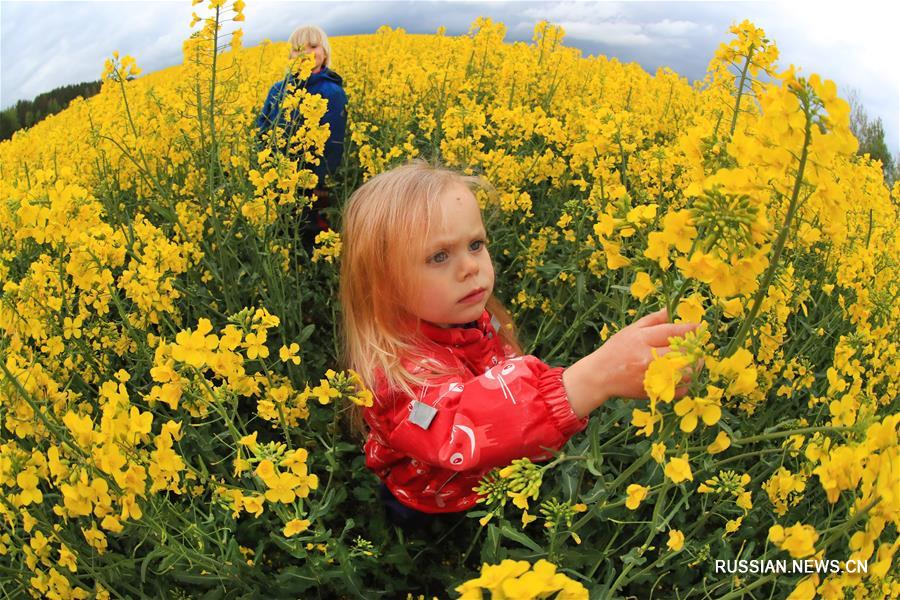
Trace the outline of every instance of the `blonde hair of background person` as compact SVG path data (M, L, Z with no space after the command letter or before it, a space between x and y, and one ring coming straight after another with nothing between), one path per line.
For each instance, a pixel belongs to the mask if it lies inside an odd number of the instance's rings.
M306 25L297 28L293 31L288 40L290 46L289 55L292 60L297 58L305 52L313 51L316 62L316 66L314 72L319 69L331 67L331 47L327 36L323 30L319 27L314 25Z

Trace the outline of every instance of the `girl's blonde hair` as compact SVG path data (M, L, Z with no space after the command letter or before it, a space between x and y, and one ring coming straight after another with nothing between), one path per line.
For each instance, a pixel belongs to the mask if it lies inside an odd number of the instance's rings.
M449 169L415 160L407 164L382 173L369 180L352 194L344 210L343 217L340 293L343 316L343 364L356 371L370 388L374 388L378 372L389 387L413 395L412 387L423 385L429 376L453 373L453 366L428 363L428 370L418 376L402 366L404 361L417 362L430 354L422 350L423 339L418 329L419 320L406 309L406 299L414 297L419 283L408 276L423 252L435 216L443 215L438 200L451 185L461 184L473 191L490 189L488 183L478 176L466 176ZM485 307L501 323L497 334L519 354L521 350L509 314L493 294ZM354 405L352 425L357 433L363 433L362 411Z
M325 55L324 67L330 68L331 50L327 35L320 27L313 25L307 25L296 28L289 38L289 42L291 51L301 53L307 44L312 45L321 45Z

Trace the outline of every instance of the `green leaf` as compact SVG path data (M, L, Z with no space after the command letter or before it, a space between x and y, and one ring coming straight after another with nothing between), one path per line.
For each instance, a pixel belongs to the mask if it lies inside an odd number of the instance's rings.
M632 564L637 567L643 565L647 560L647 558L638 554L639 547L635 547L622 557L622 561L624 565L628 565Z
M159 569L158 573L161 574L171 570L178 561L180 557L177 555L172 553L168 553L159 564Z
M224 596L224 591L225 591L223 587L217 586L210 590L199 599L202 600L221 600Z
M297 340L299 344L303 344L312 334L315 329L315 324L309 324L303 328L300 333Z
M375 496L374 492L371 488L363 487L355 487L351 493L355 500L362 502L370 502L374 501Z
M589 458L586 462L586 467L590 473L596 477L602 477L602 472L599 467L601 466L603 461L602 456L599 456L595 458Z
M588 504L594 504L607 492L606 485L606 481L600 480L595 483L593 488L580 496L581 501Z
M500 542L500 535L499 528L493 524L487 524L487 530L486 541L482 548L481 555L482 562L486 562L492 564L497 562L498 553Z
M577 500L576 494L578 483L577 479L571 471L573 469L565 469L561 475L562 479L562 486L565 497L573 501Z
M505 524L500 527L500 532L503 536L520 544L538 553L544 554L544 549L523 532L512 528L509 524Z
M311 576L307 569L295 566L289 566L281 570L276 579L276 588L282 593L298 594L319 585L320 581L316 578Z
M141 561L141 567L140 571L141 575L141 582L144 583L146 582L146 572L149 565L151 561L155 559L166 555L166 551L162 548L158 548L150 553Z

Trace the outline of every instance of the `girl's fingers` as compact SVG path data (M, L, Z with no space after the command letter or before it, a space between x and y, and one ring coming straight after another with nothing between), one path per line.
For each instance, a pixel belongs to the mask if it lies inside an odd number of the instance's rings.
M636 321L634 325L641 327L648 327L659 324L666 323L668 318L667 308L665 307L657 311L649 314Z
M668 339L672 337L681 337L686 333L692 331L698 327L700 323L680 323L676 324L671 324L659 325L645 329L644 334L644 339L650 346L659 347L668 345Z
M650 354L652 361L653 355L653 350L655 350L657 358L663 356L673 350L667 345L665 346L651 347Z

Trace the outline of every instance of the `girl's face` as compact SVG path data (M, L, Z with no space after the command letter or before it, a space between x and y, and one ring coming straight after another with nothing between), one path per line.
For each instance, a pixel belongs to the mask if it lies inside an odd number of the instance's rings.
M315 62L315 65L313 71L318 72L323 66L325 62L325 51L321 44L315 43L307 43L302 50L298 51L293 48L290 53L290 57L292 60L297 58L304 54L312 54Z
M418 318L442 326L458 325L476 320L481 316L494 287L494 270L486 244L487 240L479 206L472 192L463 184L452 184L440 197L440 205L444 220L444 227L436 218L422 256L415 256L416 263L414 268L421 284L419 291L408 308Z

